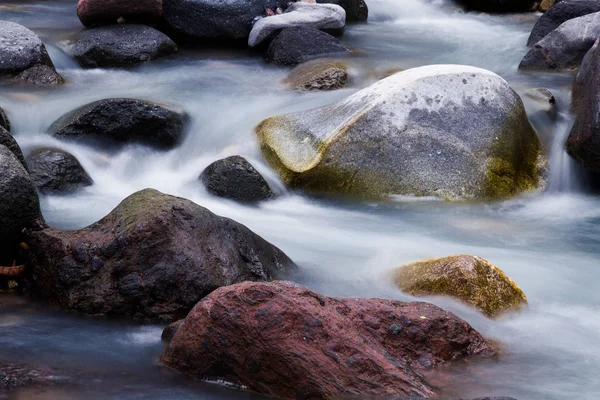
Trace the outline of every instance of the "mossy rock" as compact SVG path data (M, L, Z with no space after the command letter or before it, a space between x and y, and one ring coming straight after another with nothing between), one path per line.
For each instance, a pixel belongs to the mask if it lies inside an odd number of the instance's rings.
M302 64L292 70L283 82L288 86L293 89L301 91L323 91L334 90L343 88L347 85L349 78L348 69L347 65L341 62L317 60L313 60Z
M343 194L366 197L383 197L391 195L432 196L447 200L482 199L502 199L543 187L546 160L538 136L528 121L523 102L515 91L498 75L479 68L456 65L434 65L402 71L380 81L336 103L321 108L272 117L261 122L256 129L264 157L290 187L310 192Z
M395 282L400 289L414 296L427 296L440 295L453 297L473 306L490 318L496 317L503 313L519 309L527 304L527 299L524 293L517 284L505 275L503 271L483 258L470 255L454 255L447 257L420 261L400 267L395 272Z

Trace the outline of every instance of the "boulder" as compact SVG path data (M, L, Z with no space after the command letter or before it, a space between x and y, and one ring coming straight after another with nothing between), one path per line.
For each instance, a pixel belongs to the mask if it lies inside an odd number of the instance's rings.
M492 72L470 66L450 65L433 65L404 71L382 80L341 101L321 108L272 117L263 121L256 129L263 154L288 186L313 192L338 193L379 198L388 195L433 196L449 200L505 198L543 186L542 174L545 162L539 139L528 121L521 99L502 78Z
M51 87L49 86L56 86L65 82L61 75L57 73L53 67L46 65L36 65L22 72L13 79L17 83L21 83L31 85Z
M457 0L458 3L464 6L467 10L499 13L510 12L519 12L532 11L537 0Z
M334 90L344 88L347 84L349 79L348 68L344 63L332 61L314 60L300 65L295 68L289 73L284 82L288 86L293 89L301 91L323 91Z
M448 296L453 297L476 308L488 317L496 317L503 313L519 309L527 304L527 298L518 285L504 274L500 269L483 258L469 255L455 255L447 257L420 261L400 267L395 272L395 281L400 289L414 296Z
M95 68L126 67L153 60L160 57L172 54L177 51L177 45L167 36L161 32L151 27L137 24L121 24L117 25L106 26L85 30L79 36L73 48L73 55L83 68Z
M257 17L265 16L265 8L274 10L280 6L287 5L288 0L229 0L225 1L205 0L163 0L163 21L169 29L187 38L203 40L210 39L217 39L234 40L247 39Z
M527 45L532 46L556 29L566 21L593 13L600 12L600 2L596 0L567 0L559 3L554 6L538 19L528 39Z
M51 60L43 43L35 33L21 25L13 22L5 21L0 21L0 74L17 74L37 64L53 66Z
M27 240L30 250L29 268L32 272L31 294L40 299L48 300L65 308L96 315L126 315L141 320L159 320L170 321L183 317L202 298L219 287L245 281L266 281L294 269L295 265L283 252L235 221L218 216L188 200L163 194L155 190L147 189L129 196L106 217L86 228L74 231L62 231L50 228L28 233Z
M0 126L9 132L10 132L11 128L10 127L10 121L5 111L0 106Z
M88 27L106 24L116 24L119 20L124 19L131 22L147 23L151 24L159 21L162 14L162 0L79 0L77 8L77 13L82 24Z
M12 135L5 129L0 124L0 146L4 146L13 153L13 154L26 170L28 170L28 167L25 161L22 151L20 147Z
M38 191L43 194L69 194L88 186L92 185L93 181L75 157L67 152L58 149L50 148L38 148L31 153L27 158L31 178Z
M288 282L257 283L246 282L216 290L196 305L176 332L161 358L161 363L202 379L221 380L275 397L300 399L367 398L398 396L429 397L435 394L433 387L422 377L421 371L474 356L492 356L496 354L494 347L462 319L431 304L375 299L350 299L327 297L306 287Z
M319 58L349 54L350 50L337 39L329 34L313 28L299 26L284 29L273 39L268 48L265 55L265 60L270 63L281 65L295 65L315 58Z
M599 40L594 45L587 54L584 59L580 70L576 77L573 87L573 110L576 116L575 122L566 143L567 152L588 170L595 173L600 173L600 55Z
M249 35L248 44L251 47L255 47L266 41L272 39L277 33L283 29L295 26L299 26L310 27L336 34L342 33L346 22L346 14L343 8L337 5L331 4L322 4L298 2L288 7L284 13L266 17L259 20L255 23Z
M367 5L364 0L317 0L317 3L334 4L340 5L346 12L346 22L360 22L368 20L368 9Z
M143 100L122 98L110 98L97 101L81 107L65 115L55 122L49 129L51 134L60 138L98 141L114 145L118 144L139 143L151 146L160 149L168 149L177 145L181 138L186 118L185 113L167 106Z
M53 64L43 43L35 33L19 24L7 21L0 21L0 76L5 75L17 75L37 65L44 65L49 67L54 70Z
M24 229L36 226L41 217L38 195L26 169L11 150L0 144L0 259L3 256L2 251L14 244Z
M571 71L577 69L586 53L593 45L597 38L600 37L600 12L598 12L569 20L564 23L558 28L547 35L533 46L520 63L519 69L546 69L562 71Z
M209 165L202 173L199 178L205 186L208 192L216 196L244 203L252 203L272 199L275 195L264 178L246 159L240 156L232 156L215 162Z

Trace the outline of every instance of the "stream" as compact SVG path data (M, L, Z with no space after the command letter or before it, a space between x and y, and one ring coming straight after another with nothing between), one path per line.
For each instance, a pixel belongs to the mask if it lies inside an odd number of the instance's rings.
M500 361L457 368L441 381L441 392L450 397L511 396L520 400L593 400L600 396L600 198L586 193L586 184L562 146L572 125L570 90L573 74L519 72L517 66L527 50L525 43L539 13L496 16L461 12L449 2L421 0L367 0L370 10L369 23L349 25L341 41L357 51L349 59L353 79L348 89L318 93L294 93L281 82L290 69L265 65L260 56L244 50L182 49L176 54L133 69L84 70L67 54L69 36L83 29L75 12L76 1L0 1L0 18L25 25L41 37L66 85L52 90L28 89L18 86L0 86L0 105L9 115L14 135L26 154L37 146L54 146L74 154L92 178L95 184L74 195L41 197L42 210L48 224L65 229L81 228L105 216L128 195L148 187L189 199L217 213L243 223L288 254L301 268L295 280L329 296L373 297L413 301L394 286L388 274L396 266L420 259L466 253L487 258L521 286L529 300L529 308L493 321L448 298L426 298L465 319L484 335L502 344L504 354ZM288 191L262 158L252 129L264 118L281 113L309 109L337 101L382 78L390 71L424 65L449 63L479 66L501 75L523 97L532 122L544 144L549 158L548 189L503 202L457 203L401 198L378 202L314 197ZM0 361L42 364L53 370L58 384L45 389L26 389L0 394L0 399L261 399L258 395L232 390L223 385L193 381L159 366L161 326L136 324L128 321L96 319L62 311L17 297L1 295L0 304ZM184 109L190 116L188 132L181 146L163 153L135 144L116 154L52 138L45 132L56 119L79 106L108 97L130 97L158 101ZM282 196L258 206L246 206L209 196L197 179L210 162L236 153L246 157ZM557 99L555 119L535 112L535 104L524 95L531 88L548 88ZM73 385L60 385L62 374L68 374Z

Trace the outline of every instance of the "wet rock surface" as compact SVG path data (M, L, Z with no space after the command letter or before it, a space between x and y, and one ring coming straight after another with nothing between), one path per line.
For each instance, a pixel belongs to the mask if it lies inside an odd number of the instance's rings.
M31 179L39 191L44 194L69 194L88 186L92 185L93 181L75 157L67 152L53 148L37 148L27 158L27 163L29 167Z
M209 165L202 173L199 178L205 186L209 193L224 198L244 203L252 203L272 199L275 195L264 178L260 174L246 159L240 156L232 156L215 162Z
M83 31L78 37L73 49L73 55L82 67L89 68L126 67L153 60L157 58L169 55L177 51L177 45L167 36L161 32L151 27L137 24L121 24L117 25L104 26Z
M49 130L54 136L65 139L89 141L113 146L124 145L130 143L138 143L161 149L168 149L177 145L183 132L186 116L184 112L159 104L143 100L120 98L112 98L97 101L81 107L63 116L52 125Z
M26 240L30 248L29 263L32 275L31 292L34 297L56 303L65 308L96 315L125 315L141 320L159 320L168 321L183 317L202 298L219 287L243 281L266 281L295 269L294 263L280 250L237 222L218 216L188 200L170 196L149 189L131 195L103 219L84 229L73 231L62 231L52 228L29 232Z
M496 354L494 347L464 321L454 315L428 303L412 303L375 299L350 299L326 297L303 286L287 282L258 283L246 282L216 290L196 305L176 332L160 360L164 364L202 379L221 379L261 393L287 398L316 399L375 396L431 397L435 391L418 371L474 356L490 357Z
M125 19L131 22L133 21L143 23L155 23L159 21L162 14L162 0L79 0L77 8L77 13L82 23L86 26L93 26L107 24L115 24L120 19Z
M466 255L457 255L440 258L420 261L400 267L395 271L395 281L399 288L408 293L415 296L434 296L439 295L453 297L473 306L490 318L496 317L503 313L517 310L527 305L527 298L519 286L505 275L503 271L486 260L476 256Z
M317 29L306 27L292 27L284 29L273 39L266 52L265 56L265 60L269 63L280 65L295 65L312 59L350 54L350 50L337 39L330 35Z

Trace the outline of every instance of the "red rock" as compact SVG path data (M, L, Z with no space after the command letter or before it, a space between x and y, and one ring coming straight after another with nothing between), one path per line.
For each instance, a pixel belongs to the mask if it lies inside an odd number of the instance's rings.
M325 399L343 396L374 396L385 395L430 397L436 394L420 372L435 366L477 355L490 357L497 353L496 349L466 322L458 317L431 304L419 302L409 303L377 299L347 299L326 297L305 287L287 282L256 283L245 282L216 290L197 304L177 330L161 359L163 364L203 379L219 379L262 393L286 398L309 399Z
M106 24L115 24L120 20L133 21L143 23L153 23L158 21L162 15L162 0L79 0L77 8L77 13L82 23L86 26L92 26Z

